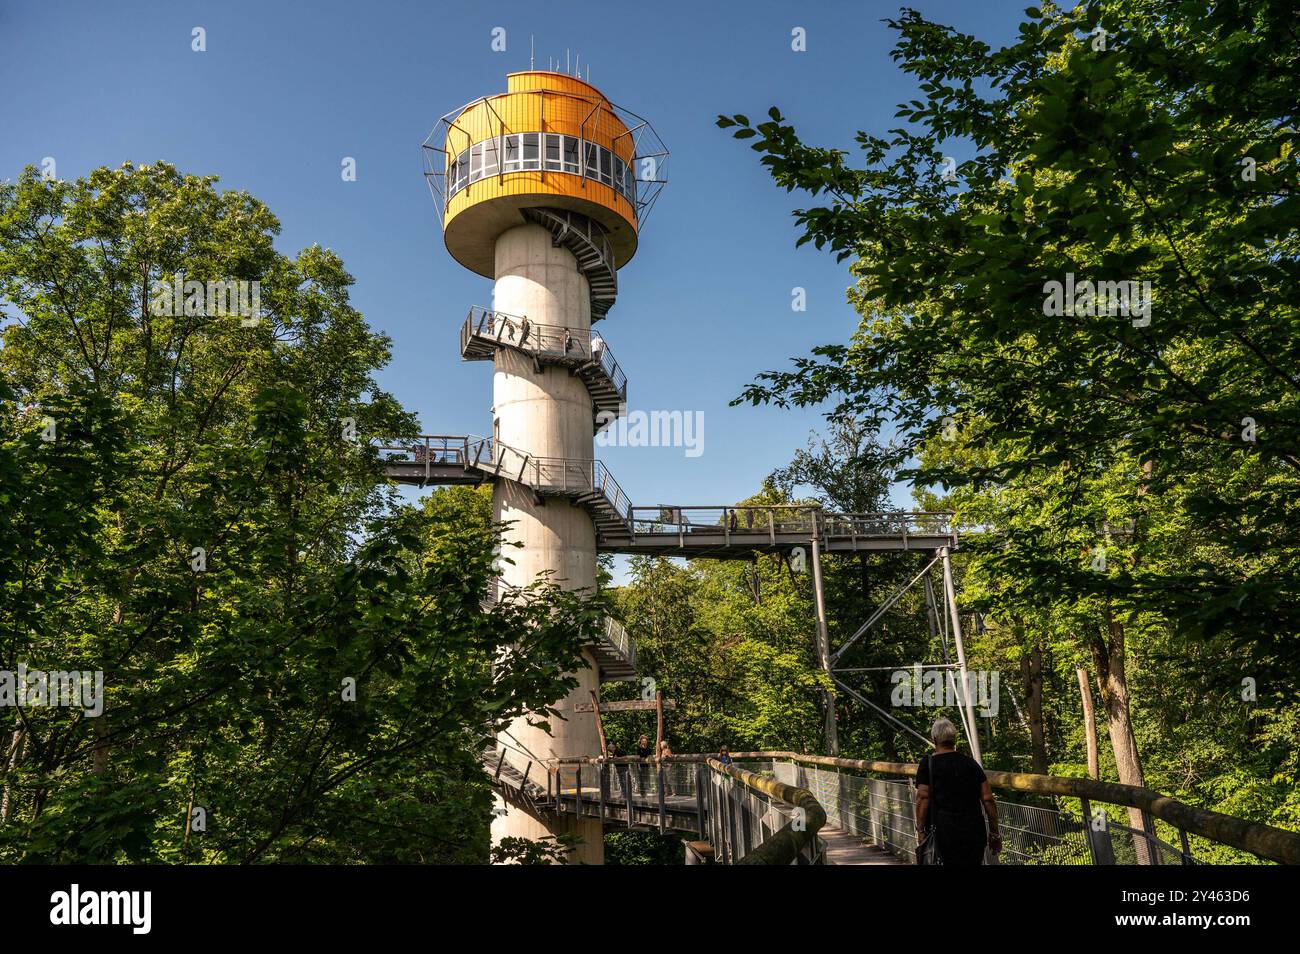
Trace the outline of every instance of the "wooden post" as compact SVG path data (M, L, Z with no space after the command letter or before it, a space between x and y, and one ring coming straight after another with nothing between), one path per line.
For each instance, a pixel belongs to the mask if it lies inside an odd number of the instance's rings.
M596 725L599 735L601 754L602 759L607 757L607 748L606 737L604 732L600 704L595 690L589 690L592 701L593 711L595 715Z

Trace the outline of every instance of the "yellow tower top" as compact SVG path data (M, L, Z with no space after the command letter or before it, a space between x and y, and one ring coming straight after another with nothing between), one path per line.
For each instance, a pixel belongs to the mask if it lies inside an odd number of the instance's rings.
M487 277L494 277L494 241L503 232L528 220L526 209L578 214L598 225L617 269L636 253L639 226L664 183L667 153L649 123L615 105L590 83L563 73L533 70L509 74L506 93L480 98L443 117L425 144L426 174L440 203L445 243L452 256L464 266Z

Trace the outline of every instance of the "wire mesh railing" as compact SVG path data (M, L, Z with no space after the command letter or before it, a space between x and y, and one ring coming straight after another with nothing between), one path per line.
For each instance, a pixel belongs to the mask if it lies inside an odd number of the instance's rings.
M944 512L891 512L872 514L826 513L819 508L802 505L752 506L689 506L657 505L633 507L631 513L633 532L639 535L669 534L687 537L693 534L749 537L755 535L782 536L797 535L810 539L815 535L827 539L935 537L956 538L951 514Z
M1188 864L1201 863L1190 853L1185 832L1134 809L1142 820L1142 829L1123 824L1107 817L1099 799L1061 797L1049 799L1039 797L1043 803L995 798L1003 844L1001 854L986 851L985 863L1037 865ZM898 857L915 862L915 780L884 777L876 773L858 773L839 766L810 763L780 758L756 764L771 764L774 775L788 784L806 788L825 807L830 825L883 848ZM817 757L817 762L845 761ZM1180 839L1177 845L1161 837Z
M633 532L639 535L664 534L680 535L701 534L735 534L740 535L803 534L810 538L815 531L815 509L797 506L754 506L720 507L658 505L633 507L630 514Z
M823 515L823 531L828 538L863 538L908 536L929 537L956 537L956 527L949 512L925 512L899 511L863 514L829 513Z

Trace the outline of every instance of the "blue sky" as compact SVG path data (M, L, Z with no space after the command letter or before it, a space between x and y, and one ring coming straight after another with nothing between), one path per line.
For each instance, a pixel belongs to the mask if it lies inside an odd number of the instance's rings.
M490 366L459 360L457 333L469 305L490 302L490 282L459 267L443 248L433 202L422 178L420 145L439 115L478 96L504 91L506 73L528 68L531 33L540 67L571 50L610 99L650 119L672 152L669 185L645 227L637 256L621 271L619 302L599 327L628 376L630 408L704 412L704 454L688 458L682 448L609 448L598 451L635 504L721 505L749 496L820 424L819 412L727 406L757 371L779 367L819 343L846 340L857 320L845 301L848 268L810 247L796 250L791 210L800 200L775 188L751 150L713 125L718 113L761 115L776 104L808 141L851 149L857 129L882 132L895 124L895 104L915 97L914 84L888 57L895 37L880 20L899 8L888 2L738 3L406 2L198 0L22 3L0 0L0 178L14 178L23 165L54 156L59 178L72 179L97 166L165 159L187 172L220 175L222 187L245 189L267 203L283 224L278 246L288 254L315 242L339 252L356 281L353 302L394 341L395 358L380 380L436 434L489 432ZM998 44L1012 38L1024 1L915 0L917 10ZM339 164L344 156L356 157L357 182L342 182ZM807 311L791 311L791 288L806 288ZM807 52L791 51L792 28L806 29ZM207 52L191 51L191 30L205 28ZM506 28L506 52L491 51L493 28ZM911 495L900 486L894 500L905 507Z

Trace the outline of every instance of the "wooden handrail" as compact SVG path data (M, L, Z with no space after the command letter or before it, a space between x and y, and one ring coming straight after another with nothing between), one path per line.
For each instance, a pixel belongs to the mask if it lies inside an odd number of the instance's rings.
M1144 787L1080 778L985 770L990 786L996 789L1078 798L1139 809L1177 828L1281 864L1300 864L1300 832L1289 831L1192 806ZM915 777L917 764L847 759L786 752L747 752L731 754L737 760L778 759L879 774Z

